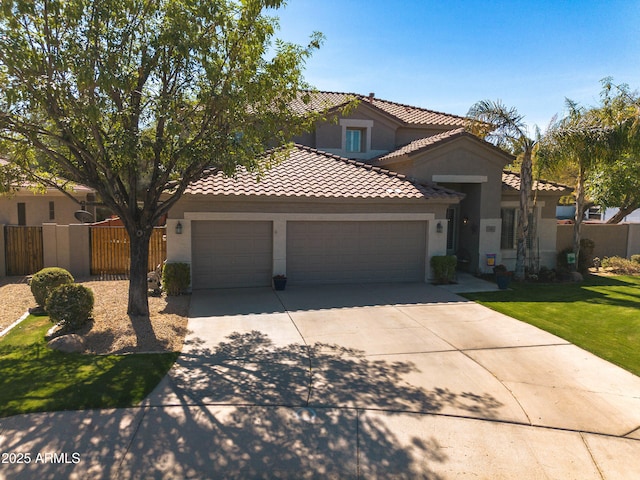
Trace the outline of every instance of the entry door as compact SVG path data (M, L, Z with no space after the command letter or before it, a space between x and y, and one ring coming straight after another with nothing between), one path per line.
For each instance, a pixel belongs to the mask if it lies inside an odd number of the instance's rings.
M459 206L456 205L448 208L446 212L447 226L447 255L453 255L457 252L458 248L459 218Z

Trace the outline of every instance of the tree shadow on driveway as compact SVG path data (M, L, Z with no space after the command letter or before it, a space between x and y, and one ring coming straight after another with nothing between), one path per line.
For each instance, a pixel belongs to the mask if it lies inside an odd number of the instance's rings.
M157 476L251 478L359 478L360 465L366 465L367 475L401 478L439 478L430 466L447 460L434 437L417 431L409 443L401 444L396 435L379 416L367 416L369 408L387 415L401 415L407 413L436 414L451 406L466 411L469 416L493 417L502 404L490 395L467 392L455 393L443 388L429 390L407 383L402 377L418 369L411 362L372 360L357 350L329 344L276 346L263 332L233 333L213 348L203 346L199 340L192 339L165 382L148 400L150 406L121 470L122 479L128 477L122 473L144 471Z
M404 412L436 414L453 405L468 412L470 417L480 413L490 419L502 404L489 395L471 392L452 392L445 389L426 389L406 382L403 378L418 368L410 362L371 359L359 351L335 345L319 344L308 346L303 344L277 345L261 332L232 334L214 347L203 347L197 339L188 345L169 375L140 408L104 411L55 412L0 420L0 445L5 452L78 452L79 462L58 464L3 465L0 471L10 478L127 478L442 478L436 474L449 459L433 432L414 431L415 423L408 422L409 440L385 422L387 416L412 417ZM370 408L376 411L376 415L367 414Z
M166 391L155 392L150 399L151 405L182 404L192 405L219 404L301 407L327 407L373 409L394 412L437 413L446 407L459 409L463 415L492 419L503 404L491 395L472 391L454 392L447 388L426 388L408 383L404 377L413 373L421 373L413 362L368 357L362 351L334 344L318 343L312 345L294 344L276 346L264 332L254 331L247 333L234 333L214 348L204 347L197 338L186 341L188 345L169 374L168 382L177 397L167 402Z

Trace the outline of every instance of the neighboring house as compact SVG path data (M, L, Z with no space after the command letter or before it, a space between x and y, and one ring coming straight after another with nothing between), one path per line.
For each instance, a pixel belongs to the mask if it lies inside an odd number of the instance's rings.
M82 209L82 202L95 202L95 191L83 185L75 185L69 193L78 201L73 200L55 188L47 188L44 193L35 192L27 185L20 185L10 194L0 195L0 225L40 226L44 223L69 224L80 223L74 216L75 212ZM0 159L0 164L7 164L6 160Z
M457 254L462 267L474 273L491 271L487 257L493 255L513 269L515 262L515 235L519 181L519 176L502 171L515 157L464 131L465 118L352 93L315 92L311 107L297 103L295 109L332 107L333 118L317 124L315 130L294 140L298 143L286 161L266 172L259 182L242 170L234 180L215 173L192 184L168 215L167 260L191 263L193 288L269 285L272 274L286 274L291 284L405 281L426 281L431 275L429 264L432 255ZM537 221L539 237L530 241L532 250L543 265L555 265L555 204L568 189L559 185L539 181L533 218ZM355 97L361 101L345 118L339 108Z

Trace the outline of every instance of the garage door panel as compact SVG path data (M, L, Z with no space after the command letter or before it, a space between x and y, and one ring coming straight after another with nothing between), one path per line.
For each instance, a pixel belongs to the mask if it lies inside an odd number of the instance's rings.
M315 284L325 283L423 281L426 244L426 222L287 222L287 273L291 284Z
M263 222L247 221L194 221L192 226L193 288L224 288L266 286L271 285L272 267L272 223L268 221Z

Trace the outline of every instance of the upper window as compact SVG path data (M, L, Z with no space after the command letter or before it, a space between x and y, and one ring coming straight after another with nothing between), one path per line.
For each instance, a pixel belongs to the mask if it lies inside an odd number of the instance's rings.
M345 119L340 119L340 125L342 128L342 146L338 154L352 158L365 158L371 153L371 140L373 120L363 119L354 119L349 118Z
M49 204L49 220L54 220L55 218L55 205L53 201L50 201Z
M365 130L357 128L346 128L346 152L362 152L366 149L364 147L365 141Z

